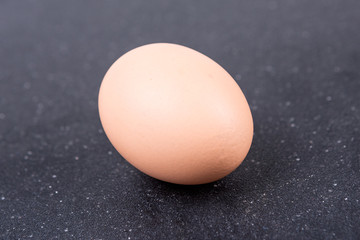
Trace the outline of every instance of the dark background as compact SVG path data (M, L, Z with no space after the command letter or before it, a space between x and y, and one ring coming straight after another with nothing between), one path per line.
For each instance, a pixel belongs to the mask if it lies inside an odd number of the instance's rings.
M306 239L360 239L360 125L360 2L342 0L220 1L19 1L1 0L0 5L0 239ZM199 186L178 186L152 179L133 168L116 152L105 136L98 117L97 102L98 89L106 71L117 58L132 48L151 42L171 42L189 46L209 56L230 72L245 93L253 113L255 133L252 147L245 161L235 172L215 183Z

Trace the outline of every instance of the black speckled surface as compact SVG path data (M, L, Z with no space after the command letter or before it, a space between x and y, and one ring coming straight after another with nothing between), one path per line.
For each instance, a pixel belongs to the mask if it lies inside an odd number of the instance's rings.
M0 4L0 239L359 239L360 235L360 44L360 2L342 0L302 1L125 1L18 1L2 0ZM236 80L247 97L254 117L255 133L252 147L245 161L235 172L222 180L209 185L186 187L160 182L144 175L125 162L113 148L102 131L97 112L97 95L101 80L106 71L117 58L130 49L151 42L172 42L186 45L204 53L222 65Z

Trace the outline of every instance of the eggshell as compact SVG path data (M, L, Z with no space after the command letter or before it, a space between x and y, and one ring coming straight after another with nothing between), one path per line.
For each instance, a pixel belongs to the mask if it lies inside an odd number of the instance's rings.
M180 45L165 43L155 43L136 48L126 53L113 64L106 74L101 85L99 95L99 108L100 118L106 134L113 145L122 156L135 167L141 171L155 178L172 183L183 184L199 184L208 183L222 178L238 167L248 153L252 141L253 131L253 121L248 104L240 88L231 76L218 64L206 56L192 49Z

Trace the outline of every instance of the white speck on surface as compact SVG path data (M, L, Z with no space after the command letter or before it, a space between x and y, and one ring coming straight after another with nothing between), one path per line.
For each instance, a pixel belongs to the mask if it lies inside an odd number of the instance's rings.
M334 191L331 189L329 189L328 192L330 192L330 193Z
M0 113L0 120L1 120L5 119L6 115L4 113Z
M281 139L283 140L280 140L280 143L285 143L285 140Z
M68 232L69 231L67 227L66 229L65 227L64 232Z
M295 123L291 123L290 126L290 127L294 128L296 126Z
M298 157L297 156L296 161L300 161L300 158Z
M332 97L331 96L327 96L326 99L326 101L331 101L332 99Z
M31 88L31 83L30 82L26 82L23 84L23 88L27 90Z
M99 134L102 134L103 132L103 130L102 129L98 129Z
M274 70L273 66L268 65L268 66L265 67L265 70L268 72L274 72Z
M62 201L64 200L59 200L60 203L64 202Z
M29 159L29 158L26 154L24 157L25 160Z
M55 194L58 194L58 191L55 191Z
M328 153L329 151L329 149L325 149L325 152Z
M317 120L319 120L321 117L321 115L317 115L312 119Z
M286 105L287 107L291 105L291 102L290 101L286 101L285 103L285 107Z
M88 149L88 146L87 145L83 145L84 150L85 149Z
M337 142L339 145L342 141L341 140L337 140Z
M32 155L32 151L28 151L27 153L28 155Z
M293 73L298 73L299 71L299 67L295 66L291 69L292 74Z
M42 103L38 103L37 106L36 113L40 115L43 111L44 107L44 104Z
M1 200L5 200L5 197L3 196L2 195Z
M313 131L312 134L315 135L318 133L315 131Z
M337 186L337 183L334 183L333 186Z
M108 155L112 155L112 151L108 151Z
M58 176L54 174L53 176L52 174L52 178L56 178Z
M349 199L346 197L343 199L346 201Z
M47 187L50 189L53 187L50 185Z
M79 157L77 156L74 157L75 160L79 160Z

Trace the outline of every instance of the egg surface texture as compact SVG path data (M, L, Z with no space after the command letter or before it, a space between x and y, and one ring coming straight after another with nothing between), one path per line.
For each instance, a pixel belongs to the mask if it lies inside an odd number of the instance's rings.
M99 110L101 122L106 134L113 145L122 156L135 167L144 173L160 180L173 183L190 185L208 183L222 178L238 167L248 153L253 138L253 122L249 106L240 88L231 76L218 64L208 57L190 48L175 44L165 43L155 43L136 48L121 56L109 69L102 82L99 94Z

